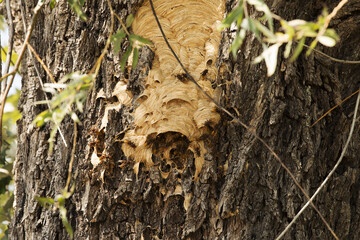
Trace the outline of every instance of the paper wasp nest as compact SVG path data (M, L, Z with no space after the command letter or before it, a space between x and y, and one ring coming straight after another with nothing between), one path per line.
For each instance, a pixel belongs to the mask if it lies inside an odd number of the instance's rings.
M220 117L215 106L186 76L164 41L151 10L149 2L145 1L138 11L132 26L134 33L152 41L155 46L155 58L148 76L144 85L145 89L137 100L139 104L134 113L134 128L125 134L123 141L122 149L127 157L136 161L135 172L142 161L148 168L154 164L154 158L158 157L169 163L173 163L187 152L192 151L195 159L196 170L195 179L200 172L206 151L204 147L203 137L208 136L219 121ZM220 0L153 0L155 10L165 33L172 47L188 71L205 91L212 96L213 92L210 81L215 79L217 71L215 63L221 36L220 32L216 28L224 13L224 2Z

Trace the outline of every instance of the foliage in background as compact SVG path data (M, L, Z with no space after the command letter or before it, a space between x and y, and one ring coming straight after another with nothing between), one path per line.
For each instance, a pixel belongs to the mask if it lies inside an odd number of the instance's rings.
M16 122L21 116L20 112L17 110L17 106L20 95L20 90L17 90L16 94L11 95L7 99L5 112L3 118L2 134L3 138L3 143L1 148L0 157L0 239L7 239L7 226L10 221L13 214L13 209L12 207L14 198L13 193L13 177L12 173L13 163L15 159L17 142L16 139L17 135L16 128Z
M2 32L5 28L6 23L5 25L5 19L3 15L0 15L0 29ZM0 4L2 1L3 0L0 0Z
M1 50L1 58L5 63L6 59L8 50L8 47L6 46L4 47L2 47ZM18 55L14 52L16 51L12 51L11 56L11 66L15 65L13 64L17 61Z
M247 32L251 32L262 45L263 51L261 55L254 59L254 63L258 63L264 60L268 71L268 76L273 75L276 69L279 47L286 43L284 58L288 58L290 54L292 45L297 42L297 46L293 52L290 62L294 61L302 51L305 44L306 38L315 38L311 43L309 49L306 54L309 55L316 46L318 42L328 47L333 47L340 38L333 29L327 29L327 25L329 20L328 13L325 9L315 22L309 22L298 19L287 21L272 13L263 0L240 0L239 5L230 13L225 17L218 29L229 28L234 24L236 29L236 35L233 41L230 49L234 57L236 58L237 53L243 42ZM264 15L256 19L250 17L247 12L248 4L253 6L257 12L261 13ZM278 32L274 32L273 19L280 20L281 28ZM268 27L264 24L261 22L267 23Z

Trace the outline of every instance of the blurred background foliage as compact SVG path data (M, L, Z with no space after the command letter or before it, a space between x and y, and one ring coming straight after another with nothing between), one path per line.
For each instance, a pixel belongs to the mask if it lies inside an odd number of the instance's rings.
M14 189L14 185L12 172L16 151L17 139L16 121L20 119L21 115L17 108L18 101L20 96L20 90L11 89L13 94L7 97L4 112L2 126L2 143L0 153L0 239L3 240L8 239L7 230L9 222L10 223L13 212L13 203L14 197L13 193ZM7 46L4 46L7 38L7 25L4 16L0 15L1 47L1 64L4 64L6 60ZM12 62L16 62L17 55L12 53Z
M14 188L12 170L16 152L16 146L17 142L16 137L16 121L20 119L21 115L17 108L17 106L20 94L20 90L16 90L16 93L8 97L6 102L4 115L3 120L2 132L3 140L0 156L0 239L8 239L6 234L7 226L10 221L13 214L13 194Z

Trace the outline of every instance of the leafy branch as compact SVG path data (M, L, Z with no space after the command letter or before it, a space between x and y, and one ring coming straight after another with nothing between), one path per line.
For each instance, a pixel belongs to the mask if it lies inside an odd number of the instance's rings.
M134 16L131 14L127 16L126 23L124 24L121 18L115 13L114 14L121 24L121 28L111 37L111 41L113 42L113 50L115 55L119 54L123 40L127 37L129 41L129 45L126 50L124 55L122 56L121 63L121 71L124 72L126 64L127 61L130 55L133 54L132 63L132 68L135 68L138 62L139 50L143 45L144 44L152 45L153 43L149 40L142 37L134 34L130 34L128 30L127 29L131 26L134 19ZM138 41L141 44L137 44Z
M334 29L328 29L330 20L335 16L338 11L348 0L342 0L330 15L325 8L322 13L318 18L316 22L309 22L299 19L287 21L272 13L263 0L240 0L238 5L220 24L219 29L230 28L234 23L236 26L236 35L233 41L230 50L236 59L237 52L244 40L247 32L253 33L258 41L262 44L263 50L260 56L255 58L254 63L258 63L264 60L267 68L268 76L273 75L276 69L278 52L279 47L286 43L284 54L285 59L290 56L291 48L294 43L298 43L290 59L290 63L296 60L299 55L302 51L307 38L315 38L310 45L306 55L309 55L318 43L328 47L333 47L339 39ZM264 15L258 19L250 18L247 12L248 5L253 6L257 12L260 12ZM278 32L274 32L273 19L279 20L281 26Z
M60 125L63 120L69 114L73 121L79 122L79 119L77 115L73 109L72 111L72 105L75 104L77 110L83 113L83 104L86 99L88 90L91 86L93 80L95 76L94 74L82 74L78 72L74 72L65 76L57 83L47 83L43 85L45 86L44 90L49 93L53 94L52 100L48 102L49 101L40 101L36 103L41 104L50 104L52 110L48 109L39 114L33 121L36 126L41 127L47 122L51 121L55 123L56 125ZM57 130L57 128L53 128L50 134L49 143L50 143L49 152L51 153L53 149L53 144ZM70 81L66 83L69 79ZM63 91L58 91L60 89Z
M121 60L121 69L124 71L126 63L131 53L133 54L133 60L132 64L133 68L137 65L139 52L138 48L144 46L141 44L152 44L152 42L135 34L130 34L127 29L131 26L134 18L131 14L127 17L125 25L119 16L113 11L110 1L108 0L107 1L111 15L111 21L110 32L105 46L100 56L93 67L88 74L82 74L78 72L74 72L67 75L62 78L59 83L56 83L49 69L37 54L35 50L29 45L28 46L31 51L43 67L54 83L50 83L44 84L44 91L48 92L52 94L52 98L49 102L48 100L36 102L39 104L49 104L49 109L42 112L34 119L34 123L39 127L43 126L47 122L51 122L59 127L63 120L68 114L75 122L79 122L79 119L75 112L77 110L72 110L72 106L75 102L76 109L83 113L83 104L86 99L88 91L92 85L93 81L96 77L99 71L102 60L107 52L111 42L113 42L114 48L114 53L118 55L122 43L125 39L126 36L130 43L125 52ZM49 152L52 153L54 139L59 128L53 128L51 131L49 141ZM118 19L122 26L113 36L114 20L114 15ZM68 1L73 10L78 8L73 5L75 1ZM83 12L75 11L81 19Z

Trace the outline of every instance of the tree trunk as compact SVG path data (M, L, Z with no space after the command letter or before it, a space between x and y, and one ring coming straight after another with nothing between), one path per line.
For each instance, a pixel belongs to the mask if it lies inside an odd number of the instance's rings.
M209 110L214 116L202 128L201 136L191 139L181 131L161 132L154 138L147 134L145 146L150 146L152 163L124 150L130 135L129 131L138 127L133 115L143 102L134 100L146 91L145 81L150 70L162 64L158 57L159 45L156 50L148 47L142 48L137 68L120 73L120 57L110 51L104 59L98 75L88 96L78 129L77 142L72 176L76 185L74 194L66 201L67 216L74 231L74 239L274 239L286 226L307 201L303 194L272 154L253 135L220 111ZM313 52L308 58L303 54L292 64L279 53L277 70L273 77L266 77L265 64L251 64L261 52L261 46L253 36L247 36L235 60L228 51L234 33L224 30L216 63L218 76L209 89L216 88L222 105L247 124L274 149L305 190L311 196L334 166L342 151L350 128L355 102L354 96L315 125L310 126L324 113L360 87L360 66L334 62ZM14 168L15 180L15 213L10 228L10 239L67 239L68 235L57 212L44 208L33 198L37 196L54 198L65 188L75 127L70 118L66 118L61 127L68 148L57 134L53 154L49 154L48 140L51 129L50 124L40 128L32 127L35 116L47 108L34 102L45 99L30 56L26 56L22 62L22 91L19 106L23 116L18 122L18 150ZM57 79L73 71L88 72L95 63L105 45L110 27L110 14L106 1L87 0L84 8L88 18L87 22L78 19L64 0L52 8L45 6L39 16L30 42ZM348 150L340 166L314 202L314 203L340 239L360 239L360 197L359 193L360 161L360 136L358 123ZM349 1L331 22L331 27L336 29L342 40L333 48L317 47L320 51L340 59L360 60L360 0ZM325 6L332 10L337 3L333 1L279 1L266 1L273 12L288 20L299 18L314 22ZM332 239L331 234L316 212L310 206L286 235L284 239ZM131 12L134 16L144 1L117 0L112 2L114 11L124 20ZM127 96L133 99L113 98L117 83L127 80ZM36 0L24 0L29 24L32 10L36 4ZM236 1L228 0L224 6L226 13L235 7ZM42 81L50 82L45 71L41 71ZM200 153L192 149L193 143L201 146ZM167 152L171 161L165 162L163 155ZM155 19L149 17L149 25L154 26Z

